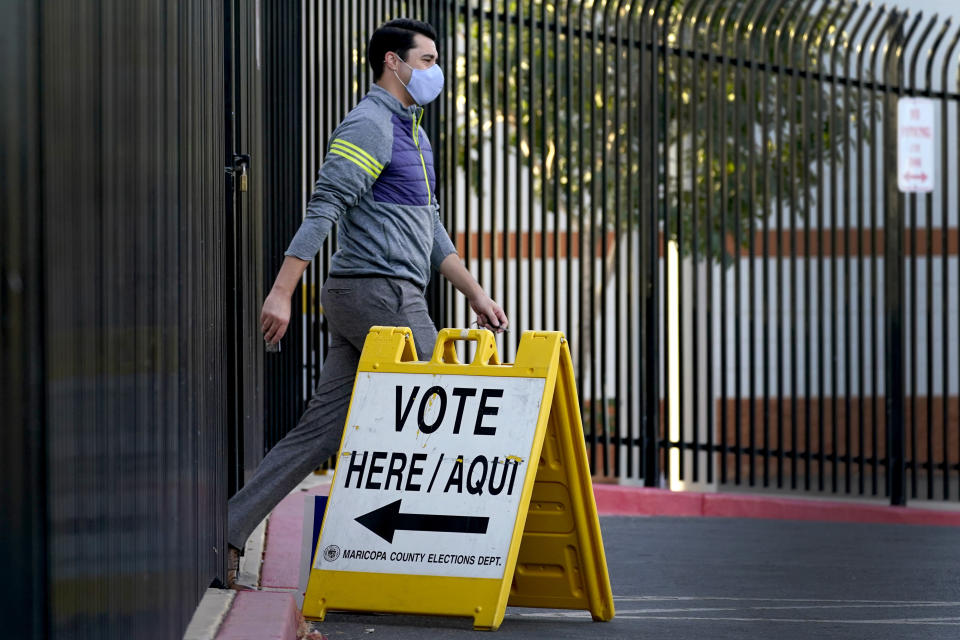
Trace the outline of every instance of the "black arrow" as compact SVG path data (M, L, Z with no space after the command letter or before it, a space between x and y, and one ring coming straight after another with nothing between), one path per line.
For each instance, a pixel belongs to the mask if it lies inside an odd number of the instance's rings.
M355 518L355 520L391 544L396 530L486 534L489 518L485 517L400 513L401 499Z

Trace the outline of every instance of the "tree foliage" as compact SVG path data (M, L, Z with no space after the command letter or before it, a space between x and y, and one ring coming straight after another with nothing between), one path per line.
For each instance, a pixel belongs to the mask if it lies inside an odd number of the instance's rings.
M861 93L825 79L847 73L856 30L866 29L877 15L872 9L836 2L757 2L750 0L666 0L646 5L632 1L530 0L524 2L491 0L459 14L459 41L449 43L455 52L458 119L458 166L470 169L470 183L475 190L487 189L481 153L502 153L491 144L505 145L529 173L538 201L548 215L584 229L594 225L621 233L653 215L669 238L681 240L681 251L729 263L736 238L743 245L749 241L747 232L777 214L810 216L815 209L823 171L839 171L855 134L864 132L870 105Z

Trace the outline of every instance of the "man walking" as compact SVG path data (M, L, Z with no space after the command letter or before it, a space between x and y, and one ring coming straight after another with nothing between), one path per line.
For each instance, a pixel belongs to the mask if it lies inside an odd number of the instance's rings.
M310 260L315 256L334 223L339 224L339 248L332 258L329 276L321 290L321 300L330 331L330 347L314 394L297 426L269 451L248 483L228 504L229 586L235 588L239 553L251 532L273 507L309 473L336 452L343 429L363 342L371 325L410 326L421 360L430 353L437 336L423 295L433 270L437 270L467 297L481 327L503 332L509 322L501 307L487 295L462 264L440 220L431 145L421 126L423 107L443 91L443 73L437 62L436 33L430 25L416 20L400 19L383 24L373 35L366 51L376 84L334 131L303 222L286 252L286 256L261 312L262 330L267 343L279 342L290 322L292 294Z

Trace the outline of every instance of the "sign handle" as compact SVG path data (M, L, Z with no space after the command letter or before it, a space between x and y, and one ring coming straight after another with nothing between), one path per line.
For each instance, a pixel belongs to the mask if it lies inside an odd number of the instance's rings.
M439 332L430 364L461 364L456 353L455 342L460 341L473 341L477 342L476 352L471 366L479 366L502 365L498 354L494 335L491 331L484 329L451 329L447 328Z

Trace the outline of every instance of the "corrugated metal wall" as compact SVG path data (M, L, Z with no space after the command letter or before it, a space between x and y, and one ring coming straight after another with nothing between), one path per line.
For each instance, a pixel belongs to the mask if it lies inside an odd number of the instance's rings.
M41 226L38 214L42 199L35 185L41 168L37 142L41 131L38 115L38 50L29 44L37 39L37 11L35 2L21 0L7 3L0 19L0 80L4 89L0 94L0 241L0 425L0 545L4 559L4 577L0 593L0 612L5 636L15 638L38 638L46 636L45 596L46 590L45 523L44 452L43 347L40 324L43 315L42 266L40 259Z
M54 634L81 637L172 637L182 632L203 590L218 573L221 561L209 549L223 549L225 504L223 333L223 191L222 20L217 2L52 2L41 7L42 182L46 272L50 537L50 611Z
M227 484L225 230L223 52L223 6L215 1L5 2L2 12L3 126L2 303L2 502L5 557L14 559L11 573L4 573L4 637L179 638L204 590L222 572Z

